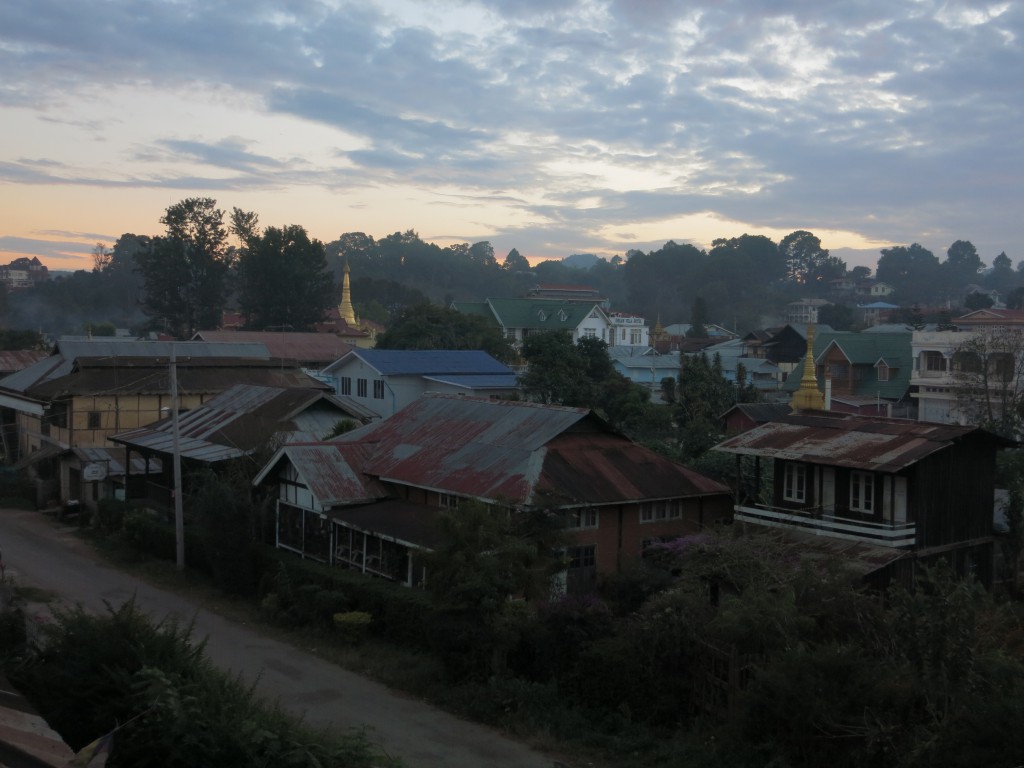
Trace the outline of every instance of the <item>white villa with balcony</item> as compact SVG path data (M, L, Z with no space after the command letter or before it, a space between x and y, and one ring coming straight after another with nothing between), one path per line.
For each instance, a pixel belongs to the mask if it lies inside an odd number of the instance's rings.
M1024 310L986 309L976 311L957 319L955 330L930 330L914 331L912 338L912 352L914 366L911 377L911 396L918 401L918 420L951 424L977 424L983 415L980 411L983 400L996 406L1024 383ZM972 387L976 389L979 385L988 387L989 396L968 397L966 391Z

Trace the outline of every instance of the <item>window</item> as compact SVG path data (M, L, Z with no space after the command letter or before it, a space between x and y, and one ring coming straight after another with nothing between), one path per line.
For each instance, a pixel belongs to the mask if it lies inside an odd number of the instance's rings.
M681 518L681 501L677 500L659 500L661 501L645 502L641 504L640 515L640 523L646 523L657 522L666 520L677 519Z
M933 351L927 351L922 354L921 364L921 368L926 371L935 372L940 372L945 371L945 358L941 352Z
M584 336L587 338L596 338L596 329L592 328L584 328Z
M853 511L868 512L873 512L873 474L865 472L855 471L851 473L850 484L850 509Z
M788 501L803 503L806 501L806 484L805 465L790 462L785 464L783 498Z
M994 377L996 381L1007 382L1014 380L1014 359L1012 354L1003 352L999 352L989 355L989 366L990 374Z
M87 415L87 429L93 430L101 428L101 413L98 411L89 411Z
M641 342L642 334L639 329L630 329L630 345L639 345Z
M363 378L359 378L357 381L357 397L367 397L367 380Z
M569 569L593 568L596 564L596 545L588 545L586 546L576 546L567 548L567 558L569 562Z
M598 513L596 509L591 508L589 509L575 510L571 512L568 520L567 527L577 529L598 527Z
M877 368L877 380L880 382L885 382L889 381L889 368L886 364L882 363Z
M380 380L375 380L373 383L373 397L376 399L384 399L384 382Z
M459 497L455 495L446 493L439 493L439 507L446 509L457 509L459 505Z
M351 377L342 377L340 381L340 394L343 395L349 396L352 394Z

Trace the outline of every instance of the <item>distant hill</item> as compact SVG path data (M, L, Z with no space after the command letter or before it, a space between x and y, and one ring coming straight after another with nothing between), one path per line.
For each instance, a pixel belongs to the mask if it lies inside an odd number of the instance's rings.
M564 258L562 261L564 265L578 269L588 270L602 259L595 254L588 253L582 254L574 254Z

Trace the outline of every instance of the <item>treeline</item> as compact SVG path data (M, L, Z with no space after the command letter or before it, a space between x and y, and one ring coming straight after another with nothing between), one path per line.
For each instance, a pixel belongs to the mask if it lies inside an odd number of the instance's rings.
M810 232L798 230L776 242L758 234L716 240L708 250L671 241L654 251L630 250L609 260L595 259L586 270L555 259L533 265L515 248L500 257L488 241L437 246L410 230L378 239L361 232L347 232L327 244L310 237L302 225L261 226L257 214L236 209L226 213L211 198L189 198L169 207L159 221L166 229L159 235L123 234L112 247L98 243L93 253L93 268L55 277L29 291L0 294L0 319L6 326L55 333L111 332L117 326L138 333L157 329L183 338L198 329L218 327L225 309L241 313L246 329L312 329L340 300L340 284L346 264L351 269L353 301L360 318L387 325L409 306L522 295L540 283L585 284L598 290L616 310L634 313L664 325L700 319L742 332L771 323L785 303L801 297L828 297L833 278L868 278L872 271L865 266L849 269ZM958 239L942 261L918 244L882 249L876 277L896 288L892 300L905 306L961 305L968 283L1005 291L1024 284L1024 273L1004 253L996 256L988 273L972 243Z

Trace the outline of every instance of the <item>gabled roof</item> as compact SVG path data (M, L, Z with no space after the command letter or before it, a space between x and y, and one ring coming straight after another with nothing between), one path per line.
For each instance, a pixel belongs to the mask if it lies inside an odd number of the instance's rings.
M272 358L265 345L258 343L235 343L144 341L103 337L91 339L60 339L55 346L53 354L34 364L0 379L0 388L24 393L33 387L70 375L80 360L105 361L109 367L116 367L119 361L125 366L138 365L144 360L151 366L158 360L166 367L172 351L180 362L205 358L259 360L267 361Z
M235 331L227 330L201 330L194 335L193 340L226 343L260 343L264 345L271 356L286 359L292 359L302 362L316 362L327 364L337 360L355 347L334 334L310 332Z
M236 385L198 407L179 415L179 449L182 457L209 463L240 457L265 444L273 438L299 434L303 439L318 439L327 434L338 420L352 415L338 398L317 389L279 388L248 385ZM169 418L148 426L120 433L109 438L113 442L130 446L143 451L169 455L173 453L173 421ZM310 417L314 407L321 407L320 418ZM309 436L309 430L320 433Z
M487 302L500 325L505 328L527 328L545 330L575 330L594 311L599 312L603 319L607 319L598 302L576 302L539 299L520 299L488 298Z
M516 376L511 369L485 352L477 350L408 350L354 349L325 369L329 371L337 370L354 358L358 358L381 374L387 376L412 375L416 376L465 375L509 376Z
M722 414L721 419L726 419L734 412L739 412L752 421L759 424L779 419L787 416L792 412L789 405L777 403L737 403Z
M282 446L252 482L258 486L286 460L295 469L300 482L308 488L316 500L326 508L346 504L361 504L385 498L389 495L387 489L374 478L364 473L361 469L373 448L370 444L331 442L298 443Z
M728 488L628 440L587 409L450 396L425 395L387 420L342 435L333 441L373 446L363 471L383 481L424 488L480 499L531 505L596 505L710 494L728 493Z
M518 385L518 379L515 373L507 374L490 374L472 375L442 374L422 377L426 380L455 387L477 390L503 390L516 389Z
M49 356L47 352L36 350L2 350L0 353L0 375L6 374L18 371L30 366Z
M1024 309L1005 309L988 308L976 310L955 319L955 323L959 325L976 325L980 324L991 325L1010 324L1017 325L1024 324Z
M832 412L801 412L779 418L719 443L713 450L742 455L762 456L824 465L893 473L910 466L930 455L970 436L979 438L1001 447L1014 444L977 427L941 424L895 419L870 418Z
M909 332L871 334L829 331L816 335L814 345L816 363L821 364L832 347L837 348L850 364L875 367L881 358L892 371L887 381L878 381L876 376L854 380L855 394L884 398L890 400L900 400L909 389L913 365L911 342L913 334ZM798 377L790 376L784 386L785 391L793 391L799 387ZM817 378L821 388L824 384L824 371Z

